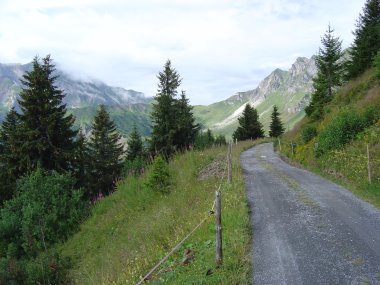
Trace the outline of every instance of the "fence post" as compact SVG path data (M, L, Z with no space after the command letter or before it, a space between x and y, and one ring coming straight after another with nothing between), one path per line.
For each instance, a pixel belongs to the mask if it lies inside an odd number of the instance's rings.
M369 144L367 144L367 161L368 177L368 181L370 185L371 183L371 170L370 155L370 151Z
M293 142L291 142L292 152L292 156L294 156L294 147Z
M281 142L279 138L278 137L279 149L281 153Z
M232 163L231 158L232 148L232 144L229 144L227 158L228 181L230 184L232 181Z
M222 265L223 261L222 241L222 233L221 214L221 193L218 191L216 191L216 205L215 203L216 215L216 266L219 267Z

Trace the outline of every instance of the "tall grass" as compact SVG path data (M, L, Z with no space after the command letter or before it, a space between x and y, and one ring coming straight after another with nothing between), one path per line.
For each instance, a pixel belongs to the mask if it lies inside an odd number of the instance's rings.
M233 181L230 185L224 178L211 176L203 180L198 179L199 172L217 158L226 157L227 147L215 148L203 151L194 151L176 156L169 165L173 183L169 194L161 194L153 191L146 186L147 177L143 176L139 178L129 177L119 183L117 190L113 195L98 202L93 209L91 217L81 226L81 230L61 247L64 255L72 258L74 265L71 276L75 284L134 284L138 281L209 213L213 203L215 192L220 185L222 192L224 255L224 264L219 269L215 267L215 230L214 216L210 216L206 221L158 271L147 284L251 284L250 279L250 236L248 212L240 166L240 152L253 144L253 142L244 142L233 146ZM190 250L193 257L189 262L184 262L184 250Z

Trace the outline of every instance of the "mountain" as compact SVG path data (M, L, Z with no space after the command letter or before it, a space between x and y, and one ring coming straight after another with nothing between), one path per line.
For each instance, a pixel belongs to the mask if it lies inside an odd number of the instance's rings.
M239 92L226 100L206 106L195 106L194 111L195 116L202 125L218 133L223 133L230 136L237 127L237 119L241 114L246 104L249 103L255 106L258 111L260 119L267 131L270 121L270 116L274 105L277 105L281 114L281 118L287 128L292 128L304 115L303 109L309 102L311 98L312 86L312 78L316 75L317 71L314 57L310 58L300 57L295 62L288 71L277 69L259 83L256 89L243 92Z
M150 132L149 121L150 105L152 98L146 97L143 93L118 87L111 87L100 81L93 80L89 81L76 80L57 68L56 72L57 77L56 84L58 88L64 91L65 95L63 102L67 105L68 112L74 114L76 118L76 126L89 130L94 115L99 104L106 105L112 118L116 123L121 133L125 135L129 133L133 125L136 124L143 135L148 135ZM17 64L0 64L0 119L2 120L8 110L13 106L17 106L17 99L22 87L21 77L26 71L30 71L32 67L30 63L25 65Z

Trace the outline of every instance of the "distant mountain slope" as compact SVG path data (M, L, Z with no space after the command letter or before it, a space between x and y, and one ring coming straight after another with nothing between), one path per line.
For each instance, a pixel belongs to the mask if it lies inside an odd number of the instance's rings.
M100 81L89 81L75 80L65 73L57 69L58 78L56 82L57 87L63 90L66 96L63 101L67 106L69 112L74 114L76 118L76 125L82 127L86 130L89 130L94 115L95 115L97 106L103 104L107 106L112 118L114 119L119 129L124 135L128 134L135 123L144 136L149 135L150 131L149 115L150 105L152 98L145 97L143 93L132 90L128 90L118 87L111 87ZM13 106L17 106L17 99L22 87L21 79L25 71L31 70L32 64L27 64L23 65L19 64L0 64L0 119L2 120L9 109Z
M286 127L291 127L304 116L303 109L308 103L311 97L312 85L312 79L317 72L314 57L310 59L303 57L297 59L288 72L278 69L274 70L271 74L261 81L256 89L244 92L240 92L224 101L219 102L206 106L195 106L194 112L200 123L206 127L220 133L231 135L234 130L237 126L237 119L241 114L244 108L247 103L253 104L260 114L260 119L267 131L270 121L270 116L273 106L277 105L281 114L281 117Z

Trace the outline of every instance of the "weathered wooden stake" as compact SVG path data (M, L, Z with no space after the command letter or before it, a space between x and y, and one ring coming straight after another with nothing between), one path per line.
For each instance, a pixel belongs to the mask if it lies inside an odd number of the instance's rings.
M281 153L281 142L279 138L278 139L279 149Z
M294 147L293 142L291 142L292 152L293 157L294 155Z
M235 142L236 146L238 143L238 139L236 137Z
M229 144L227 158L228 177L228 183L231 183L232 181L232 161L231 157L232 149L232 144Z
M368 181L371 185L371 170L370 155L370 151L369 144L367 144L367 160L368 176Z
M216 200L215 204L216 214L216 266L219 267L222 265L223 261L222 239L222 232L221 213L221 193L218 191L216 191Z

